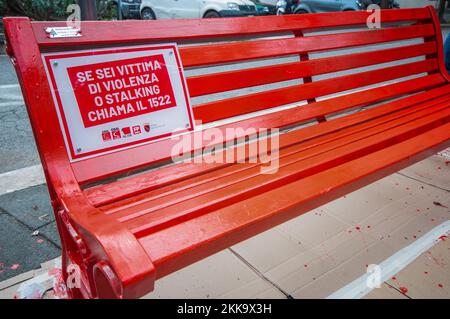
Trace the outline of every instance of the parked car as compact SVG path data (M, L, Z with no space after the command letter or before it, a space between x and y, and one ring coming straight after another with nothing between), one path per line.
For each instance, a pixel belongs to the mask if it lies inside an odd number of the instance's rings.
M276 6L274 5L269 4L261 2L260 0L250 0L255 3L257 15L275 15L276 13Z
M255 3L249 0L142 0L140 10L142 19L150 20L159 19L177 19L200 18L238 17L239 16L253 16L258 14Z
M348 11L363 10L367 9L368 5L373 4L381 5L381 0L281 0L277 2L277 14L288 14L292 13L296 14L307 13L329 12L336 11ZM390 0L390 8L398 8L400 7L397 1L393 0Z

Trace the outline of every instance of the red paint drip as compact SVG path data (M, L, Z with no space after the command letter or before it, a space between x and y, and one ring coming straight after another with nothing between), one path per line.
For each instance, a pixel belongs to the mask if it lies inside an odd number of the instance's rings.
M408 291L409 290L405 287L401 287L399 288L401 293L406 294Z

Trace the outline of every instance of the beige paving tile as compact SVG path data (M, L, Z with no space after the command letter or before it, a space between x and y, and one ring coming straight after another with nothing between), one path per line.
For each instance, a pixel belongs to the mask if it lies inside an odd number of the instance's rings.
M367 186L357 191L336 200L324 206L334 215L334 216L345 222L355 225L368 216L388 205L396 198L402 197L406 195L406 192L400 192L392 193L393 183L388 179L384 179L382 183L378 182Z
M295 256L285 262L281 263L269 271L264 274L270 281L274 283L286 292L291 294L296 290L312 282L325 273L332 269L332 265L328 264L319 256L311 252L306 252Z
M353 257L365 251L369 251L372 246L378 242L378 240L370 234L370 229L360 226L351 227L319 244L314 249L313 247L312 252L319 256L323 262L333 267L336 267L344 263Z

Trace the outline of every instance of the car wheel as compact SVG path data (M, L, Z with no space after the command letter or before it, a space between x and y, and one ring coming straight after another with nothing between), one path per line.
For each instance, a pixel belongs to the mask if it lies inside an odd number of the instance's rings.
M142 10L141 14L141 18L144 20L156 20L155 14L154 14L153 10L149 8L146 8Z
M301 9L296 11L295 10L294 14L305 14L309 13L309 12L303 9Z
M220 18L220 14L218 12L214 11L208 11L204 16L204 18L208 19L211 18Z

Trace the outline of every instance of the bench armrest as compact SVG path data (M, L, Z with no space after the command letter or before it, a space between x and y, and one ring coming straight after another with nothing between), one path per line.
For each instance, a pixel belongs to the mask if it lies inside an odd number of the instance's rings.
M60 195L59 199L62 207L62 224L70 227L67 223L72 225L79 237L79 253L84 260L94 260L94 262L86 262L86 264L92 264L92 268L88 270L87 278L92 277L96 287L96 294L100 297L129 298L136 298L153 290L155 279L155 269L151 260L134 235L118 223L102 213L90 204L81 190L79 188Z

